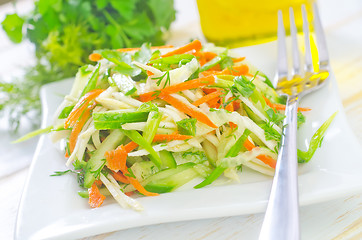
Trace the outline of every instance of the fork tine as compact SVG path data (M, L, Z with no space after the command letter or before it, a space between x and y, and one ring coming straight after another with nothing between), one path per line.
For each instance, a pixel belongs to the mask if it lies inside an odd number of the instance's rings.
M322 70L328 70L329 64L329 58L327 46L324 33L322 26L318 8L317 4L314 1L313 5L314 15L314 28L316 36L318 48L319 62L319 68Z
M277 85L279 80L288 76L288 70L287 55L285 35L285 31L283 21L282 11L280 9L278 12L278 59L277 74L274 80L273 85L275 88Z
M309 26L306 9L304 3L302 6L303 28L303 29L305 40L305 58L306 72L314 72L313 65L311 49L310 40Z
M292 41L292 48L293 66L293 70L292 74L293 76L301 74L300 73L300 55L298 45L297 35L297 31L295 21L293 8L291 6L289 9L290 27L290 29Z

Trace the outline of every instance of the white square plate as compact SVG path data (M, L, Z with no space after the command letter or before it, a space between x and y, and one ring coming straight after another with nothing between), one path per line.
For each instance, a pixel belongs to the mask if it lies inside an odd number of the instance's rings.
M139 197L139 201L146 209L142 212L138 212L128 209L123 209L114 201L107 199L101 208L91 209L86 200L79 197L77 193L79 189L75 175L66 175L59 177L49 177L55 171L66 170L64 156L51 142L48 136L42 136L37 147L19 209L16 230L16 239L74 239L138 226L177 221L238 215L260 212L265 209L271 185L272 179L247 170L242 173L241 182L228 185L206 187L202 189L183 189L179 191L165 194L155 197ZM299 179L300 205L306 205L321 202L348 195L362 190L362 153L360 145L348 126L339 96L335 78L331 73L330 81L326 87L305 97L300 104L312 108L311 112L306 113L307 121L299 131L298 142L299 148L303 149L307 146L312 135L327 118L337 110L339 113L328 130L323 142L322 148L318 149L313 159L308 164L300 165ZM52 115L65 94L70 90L72 84L71 79L47 85L42 89L43 117L43 127L52 123ZM271 76L275 67L276 51L275 42L252 47L237 49L241 56L245 56L261 70Z

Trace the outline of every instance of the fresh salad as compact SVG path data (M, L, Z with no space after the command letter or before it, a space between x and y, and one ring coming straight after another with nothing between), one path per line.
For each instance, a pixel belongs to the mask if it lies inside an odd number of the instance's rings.
M72 168L68 172L76 173L80 186L85 190L78 192L81 197L88 198L91 207L99 207L106 197L113 197L122 207L143 210L134 195L156 196L162 193L170 192L191 181L200 180L194 187L203 188L222 176L236 181L244 166L267 175L274 175L284 118L285 99L279 96L266 76L246 62L245 57L238 57L227 49L208 44L202 45L200 41L195 40L177 49L171 46L151 47L147 43L136 49L97 50L88 57L96 64L83 66L78 72L71 90L58 109L54 125L46 129L52 131L52 139L56 141L63 140L65 149L66 165ZM319 129L313 136L308 151L298 151L299 162L308 162L323 140L323 135L335 116L334 114ZM305 122L302 112L309 111L309 108L299 108L298 124ZM53 175L61 175L66 172L57 172Z

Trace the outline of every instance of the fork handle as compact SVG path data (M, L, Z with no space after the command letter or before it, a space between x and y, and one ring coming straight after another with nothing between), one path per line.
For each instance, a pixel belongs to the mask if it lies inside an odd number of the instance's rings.
M296 132L297 134L297 119L298 97L288 97L285 113L286 117L284 123L283 135L281 141L281 146L279 152L274 179L268 204L259 238L259 240L296 240L300 238L299 227L299 208L298 197L297 164Z

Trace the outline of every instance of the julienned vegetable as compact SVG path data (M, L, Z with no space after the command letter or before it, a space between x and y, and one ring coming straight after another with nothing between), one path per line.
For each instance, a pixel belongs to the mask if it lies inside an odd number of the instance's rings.
M196 40L177 49L164 48L152 49L146 43L140 49L124 50L108 50L96 51L98 57L92 55L91 59L97 60L97 64L83 67L78 73L71 91L60 106L57 114L58 118L54 124L53 139L65 141L67 161L68 166L73 164L82 188L88 189L88 194L83 191L79 195L89 198L90 207L100 207L106 195L112 195L121 206L141 210L142 206L129 195L137 193L148 196L156 196L161 193L169 192L192 181L195 188L204 187L223 177L235 179L242 166L248 167L263 174L273 175L282 131L284 115L279 111L283 109L283 99L277 95L264 76L259 71L253 72L244 58L235 57L226 49L205 45ZM299 151L299 161L304 162L309 161L322 140L335 115L333 115L314 135L309 150L305 152ZM299 117L302 123L305 118Z

